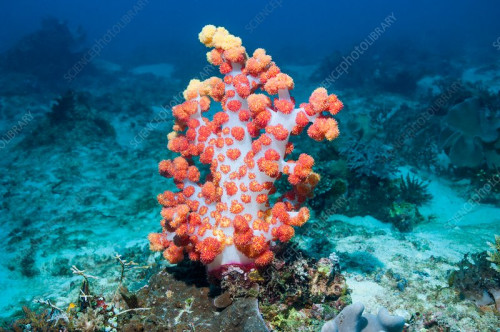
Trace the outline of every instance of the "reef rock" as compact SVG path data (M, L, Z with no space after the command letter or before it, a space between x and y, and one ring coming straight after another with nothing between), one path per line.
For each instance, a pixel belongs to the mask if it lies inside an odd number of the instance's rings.
M491 169L500 162L500 155L499 151L500 143L499 133L500 125L500 121L497 110L490 110L482 105L479 98L469 98L462 102L453 106L449 111L445 118L445 122L447 126L452 132L446 140L444 146L448 152L448 156L454 165L460 167L469 167L473 168L478 167L486 163Z
M206 282L206 276L201 273L193 273L188 279L184 274L184 280L177 278L183 273L179 268L169 271L162 271L152 276L147 286L138 291L136 295L137 303L132 307L150 308L146 311L139 311L128 317L122 317L123 321L119 321L121 331L177 331L194 330L202 332L223 331L229 332L244 331L269 331L259 311L258 303L255 297L238 298L226 303L223 311L214 305L209 286Z
M214 322L213 326L214 331L237 332L251 332L258 331L267 332L268 329L259 311L257 298L239 298L223 311L221 313Z

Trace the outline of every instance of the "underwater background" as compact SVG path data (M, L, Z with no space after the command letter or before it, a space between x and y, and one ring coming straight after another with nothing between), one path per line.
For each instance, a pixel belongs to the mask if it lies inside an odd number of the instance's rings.
M49 308L48 316L36 316L53 328L61 318L51 305L68 312L81 305L82 279L90 282L93 293L109 299L123 284L133 293L171 264L149 249L148 233L159 231L160 208L155 196L167 189L175 189L173 182L158 175L158 162L176 155L167 149L167 136L173 125L172 107L182 101L182 93L191 79L222 75L206 61L207 48L198 41L198 34L207 23L222 26L241 39L249 54L262 47L296 83L291 95L299 102L306 102L314 89L321 85L340 98L346 107L337 115L341 136L332 142L315 142L295 136L296 153L307 152L315 158L314 170L322 177L308 203L312 218L299 229L289 245L307 259L333 258L339 264L351 301L364 303L367 311L376 313L381 306L406 320L408 331L500 331L500 227L500 4L496 1L309 1L281 0L242 2L167 1L163 0L0 1L0 296L0 326L8 330L21 326L27 331L29 316ZM313 314L297 305L284 316L260 308L271 330L320 331L326 316ZM285 183L277 183L277 191L284 191Z

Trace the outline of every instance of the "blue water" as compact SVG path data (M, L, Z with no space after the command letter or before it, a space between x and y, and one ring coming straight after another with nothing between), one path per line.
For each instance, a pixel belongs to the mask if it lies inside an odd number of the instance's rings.
M341 99L346 107L338 116L341 137L332 143L301 144L303 137L295 141L298 152L310 152L322 177L314 198L307 203L312 212L310 224L321 223L331 235L319 242L317 233L308 228L296 234L296 242L313 257L326 257L336 251L343 260L353 297L374 310L380 305L408 318L418 311L431 312L435 306L450 306L442 321L460 331L490 331L499 323L494 314L479 315L479 305L494 307L493 297L477 306L476 295L429 300L438 287L446 287L449 274L465 254L486 251L500 227L500 3L490 0L474 3L467 1L312 1L280 0L241 2L130 0L18 1L0 2L0 224L0 317L5 325L22 315L21 306L35 307L34 299L50 299L64 308L77 297L81 278L71 272L72 264L100 277L95 291L106 295L117 287L120 272L115 253L151 268L128 273L128 286L135 291L166 263L148 250L147 234L159 230L160 210L155 200L157 194L175 186L157 174L157 162L176 156L165 148L173 120L171 109L192 77L222 76L206 62L207 48L198 41L198 34L207 23L222 26L241 38L249 56L257 48L265 48L282 70L294 78L297 104L305 102L315 88L322 85ZM391 285L374 277L387 270L399 272L410 282L405 294L396 294ZM403 188L406 176L420 183L427 199ZM358 257L372 261L365 270ZM443 260L437 265L428 262L436 256ZM382 294L392 294L383 301Z
M498 4L492 0L476 5L460 1L422 1L417 4L407 1L385 1L381 3L340 1L333 3L325 1L255 1L251 3L233 3L229 5L214 5L202 1L180 2L174 3L150 0L139 13L102 52L102 56L112 59L117 57L127 59L131 52L147 47L151 57L156 56L162 60L179 53L172 50L165 52L169 42L181 43L191 48L198 46L197 41L192 38L206 23L227 27L234 34L242 37L249 49L265 46L271 54L295 56L281 50L286 47L303 52L317 60L335 50L345 50L361 40L389 14L394 13L397 19L397 27L384 36L385 41L398 40L406 44L432 49L436 52L444 52L451 49L461 52L471 48L479 48L488 54L488 48L498 36ZM49 16L66 21L72 29L83 28L86 33L88 45L100 37L115 24L119 22L121 17L135 5L138 1L109 1L104 4L96 1L73 1L70 6L64 1L47 1L41 2L24 0L2 4L1 20L3 29L0 33L0 50L6 50L22 36L39 28L41 18Z

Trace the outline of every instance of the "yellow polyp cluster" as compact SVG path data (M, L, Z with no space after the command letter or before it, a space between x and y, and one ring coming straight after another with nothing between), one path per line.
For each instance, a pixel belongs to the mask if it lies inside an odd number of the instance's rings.
M223 50L227 50L241 46L242 42L240 38L230 34L225 28L221 27L216 27L213 25L206 25L202 30L199 35L199 39L205 46L210 47L218 48Z

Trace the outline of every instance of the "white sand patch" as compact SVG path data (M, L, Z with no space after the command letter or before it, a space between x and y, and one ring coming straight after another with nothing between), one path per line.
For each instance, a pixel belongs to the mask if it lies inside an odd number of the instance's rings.
M333 215L329 218L333 220L337 220L357 226L361 226L367 229L372 230L380 230L391 231L391 225L387 223L384 223L370 216L361 216L349 217L342 215L337 214Z
M464 71L462 75L462 79L464 82L475 83L479 83L487 89L490 93L496 93L500 91L500 72L499 68L500 64L498 63L495 65L485 66L477 68L471 68Z
M436 76L425 76L418 81L416 85L417 85L417 95L423 96L427 96L431 91L431 94L435 96L441 93L442 93L441 89L436 83L443 79L443 77L438 75L434 75Z
M381 286L375 282L367 280L358 280L357 276L351 275L353 276L347 277L347 283L352 290L351 297L353 303L362 302L365 306L365 311L372 313L377 312L380 307L380 303L378 299L385 297L386 293L386 289Z
M413 234L418 237L429 241L434 251L449 258L460 256L469 251L479 251L487 249L486 241L491 241L493 234L500 234L500 207L469 201L467 194L473 191L469 181L453 182L430 174L422 173L418 175L412 173L412 176L429 181L428 191L433 197L431 201L420 208L420 212L426 216L434 215L435 219L430 223L420 225L415 228ZM406 175L407 171L402 167L401 172Z

